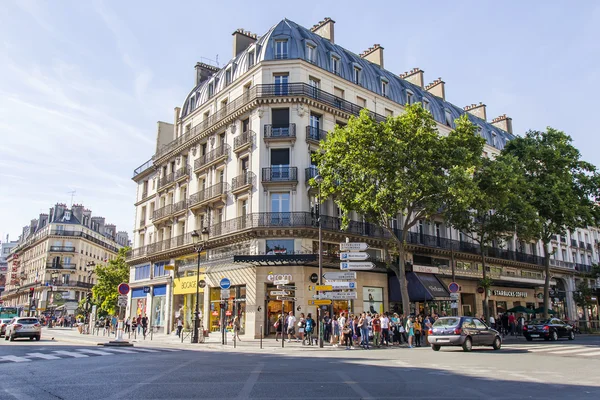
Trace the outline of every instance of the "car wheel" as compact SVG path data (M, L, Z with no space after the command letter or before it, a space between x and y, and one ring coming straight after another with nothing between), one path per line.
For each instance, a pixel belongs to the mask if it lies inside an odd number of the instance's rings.
M439 351L441 348L441 346L439 345L434 345L432 344L431 346L434 352L435 351Z
M39 335L35 337L36 342L37 341L40 341L41 337L41 335L40 337Z
M498 337L496 337L493 342L492 346L494 350L500 350L501 348L501 339Z
M531 341L529 342L533 341L533 338L529 337L526 337L526 341Z
M551 334L551 340L553 341L557 341L558 339L558 335L556 331L553 331Z
M35 337L29 337L29 339L31 342L34 338Z
M575 339L575 335L573 331L570 331L568 339L570 340L574 340Z
M472 341L470 337L467 337L465 340L465 341L462 346L464 352L470 352L472 349Z

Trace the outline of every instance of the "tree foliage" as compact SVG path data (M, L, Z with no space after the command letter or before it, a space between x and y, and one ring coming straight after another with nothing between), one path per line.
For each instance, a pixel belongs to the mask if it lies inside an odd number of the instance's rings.
M126 262L126 253L130 248L121 248L118 253L117 257L106 264L96 266L95 271L97 278L97 283L92 289L94 300L99 306L100 309L111 315L115 314L119 295L118 290L118 285L124 282L129 282L129 267Z
M512 155L518 160L523 170L527 193L526 203L535 210L535 214L521 220L521 225L527 227L523 232L529 232L527 239L541 239L544 245L545 269L544 305L547 311L550 306L549 292L550 276L550 255L548 247L552 235L558 234L564 235L566 231L598 223L599 209L596 201L600 191L600 178L593 165L581 160L580 152L573 146L571 138L561 131L548 127L546 132L530 131L524 136L508 142L503 151L503 155Z
M437 217L451 198L454 204L466 204L465 195L473 173L480 162L483 149L483 139L475 134L477 128L464 116L456 121L456 128L446 136L440 135L432 115L418 103L406 107L404 113L396 117L390 117L384 122L378 123L364 110L356 117L351 118L345 127L337 126L321 144L322 151L314 155L319 171L324 180L320 187L324 196L332 196L342 211L344 227L348 224L349 215L352 211L364 216L366 220L380 226L388 235L391 245L398 253L400 261L397 265L387 262L399 279L405 312L409 303L404 265L408 232L419 220ZM389 221L399 215L404 217L398 233L391 228Z
M586 281L581 281L578 285L576 290L573 294L573 298L575 302L579 307L586 308L594 304L591 300L593 294L591 289L588 285Z

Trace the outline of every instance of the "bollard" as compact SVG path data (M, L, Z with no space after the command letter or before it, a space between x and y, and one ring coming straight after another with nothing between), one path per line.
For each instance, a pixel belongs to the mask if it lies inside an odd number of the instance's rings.
M233 340L234 348L236 348L236 342L237 342L235 333L234 332Z
M260 349L264 348L263 347L263 327L261 324L260 329L261 333L260 338Z

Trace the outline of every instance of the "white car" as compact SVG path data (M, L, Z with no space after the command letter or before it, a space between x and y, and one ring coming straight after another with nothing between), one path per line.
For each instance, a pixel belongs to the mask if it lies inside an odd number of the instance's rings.
M34 317L18 317L12 319L10 323L6 327L5 336L5 340L15 341L13 340L21 337L26 337L33 341L34 337L38 342L41 338L41 325L38 319Z
M9 319L0 319L0 337L1 337L5 335L6 326L12 321L12 318L7 318Z

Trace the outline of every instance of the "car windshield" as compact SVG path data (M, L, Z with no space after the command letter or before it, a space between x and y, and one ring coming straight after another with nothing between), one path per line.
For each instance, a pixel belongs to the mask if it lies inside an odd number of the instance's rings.
M17 322L23 324L34 324L38 323L38 320L34 318L22 318L17 321Z
M530 321L529 324L535 325L539 325L548 324L552 321L549 319L537 319Z
M460 320L459 318L441 318L443 319L438 319L433 325L433 327L438 328L454 327L457 326Z

